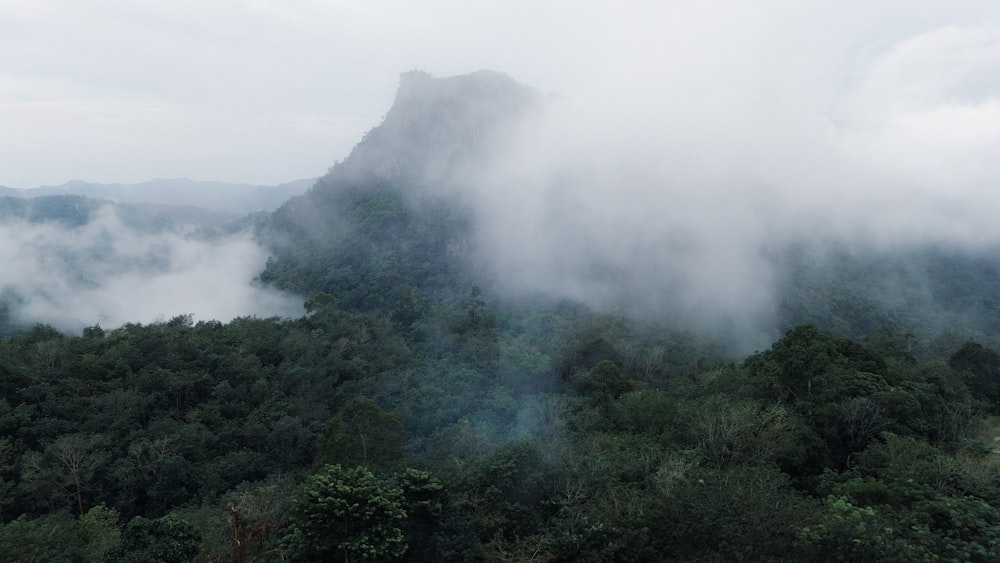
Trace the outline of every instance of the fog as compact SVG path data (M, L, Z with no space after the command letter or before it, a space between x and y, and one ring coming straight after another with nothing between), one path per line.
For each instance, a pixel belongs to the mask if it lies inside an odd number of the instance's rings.
M621 65L595 72L593 86L548 99L542 119L532 115L514 142L498 150L480 176L458 184L473 187L481 221L479 243L501 288L576 298L604 307L620 307L678 318L692 326L726 331L748 350L775 338L774 252L794 242L833 243L864 250L891 251L928 243L983 250L1000 242L1000 194L994 189L1000 174L1000 27L996 22L935 26L922 22L871 35L868 20L848 21L848 14L810 5L810 10L710 13L714 7L692 10L650 8L645 26L634 18L604 55ZM674 14L686 17L664 27Z
M98 324L110 328L129 322L149 323L191 313L195 320L228 320L241 316L298 316L302 314L301 300L251 283L263 267L267 256L249 234L242 233L209 240L182 232L138 232L123 225L113 205L97 210L95 217L82 227L68 227L59 223L32 223L13 221L0 224L0 260L5 264L0 273L0 285L5 300L12 303L10 320L15 324L47 323L64 330L75 331Z
M450 0L416 6L395 2L286 4L236 1L191 18L199 9L189 2L152 11L101 1L97 10L72 8L83 28L58 16L60 1L12 4L7 40L36 45L31 30L59 29L73 39L96 25L107 40L70 70L40 47L0 71L16 79L2 94L0 110L23 135L9 136L13 184L25 186L36 170L55 171L32 147L58 150L60 166L77 165L100 181L115 181L116 164L134 181L184 174L261 183L305 176L336 161L386 109L396 74L417 67L443 77L492 67L540 90L546 109L515 125L515 135L452 184L478 213L476 249L496 291L517 296L541 294L579 299L603 308L627 307L737 334L749 348L774 338L775 251L797 240L885 251L929 242L982 250L998 243L1000 116L1000 5L987 1L777 2L560 2L470 6ZM67 294L30 283L62 266L28 250L60 236L33 225L22 232L5 226L3 256L19 265L0 274L29 300L39 319L62 317L137 320L196 309L181 302L199 300L221 317L260 311L238 307L270 302L248 284L266 258L244 237L208 245L180 237L136 239L143 252L168 250L169 263L150 276L128 268L93 273ZM60 127L87 141L87 148L62 146ZM141 84L111 69L111 60L134 72ZM144 29L160 41L128 41ZM293 161L304 169L274 178ZM138 55L125 57L122 45L138 45ZM124 131L150 131L132 140ZM37 27L49 18L60 26Z

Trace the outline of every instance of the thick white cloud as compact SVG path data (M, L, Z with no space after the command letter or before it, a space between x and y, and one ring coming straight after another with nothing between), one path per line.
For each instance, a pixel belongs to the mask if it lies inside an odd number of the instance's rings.
M106 207L87 225L72 228L52 223L35 224L10 221L0 225L0 288L8 299L17 299L12 310L15 322L31 323L44 322L70 331L97 324L112 328L127 322L151 322L190 313L198 320L228 320L241 316L297 316L302 313L301 299L253 285L251 281L263 268L267 255L246 233L209 241L174 232L153 234L137 232L123 225L112 207Z
M764 252L777 242L805 237L862 240L868 245L937 241L984 244L1000 239L1000 197L994 187L1000 176L1000 5L993 1L852 0L807 2L710 0L705 2L539 2L231 0L216 2L137 3L120 0L7 0L0 7L0 183L23 187L75 177L101 182L137 182L160 176L186 176L262 184L315 175L343 156L390 106L398 73L418 67L442 76L493 67L539 89L560 94L558 108L527 128L519 142L484 171L473 197L483 210L482 243L494 259L498 280L611 302L625 290L694 315L712 309L748 318L768 309L772 295Z
M607 13L604 40L588 54L597 54L590 88L580 88L555 101L543 121L525 125L522 137L475 182L483 220L481 242L500 282L523 291L541 290L610 305L630 303L646 310L729 327L749 346L768 342L775 296L769 251L791 241L837 240L870 248L928 242L985 245L1000 243L1000 196L993 187L1000 176L997 141L1000 137L1000 25L969 16L968 3L946 14L896 18L886 7L844 3L788 9L766 3L742 10L728 3L650 5L634 13Z

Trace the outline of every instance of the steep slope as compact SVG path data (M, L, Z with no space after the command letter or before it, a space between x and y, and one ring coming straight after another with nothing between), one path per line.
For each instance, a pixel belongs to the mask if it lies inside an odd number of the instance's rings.
M777 323L783 331L800 324L810 323L839 334L861 339L885 328L898 335L910 334L913 354L938 356L950 353L969 337L1000 346L1000 252L990 248L972 249L940 245L919 245L885 250L853 248L847 245L816 244L804 241L774 256L774 268L777 275Z
M306 195L292 199L271 215L262 233L273 254L260 280L305 296L321 291L333 294L348 310L392 310L404 303L439 298L455 300L466 297L473 286L493 287L487 264L498 259L482 251L482 219L491 212L467 194L482 192L475 172L488 168L495 153L523 121L532 119L542 100L536 92L503 75L487 71L451 78L438 78L416 71L403 74L395 101L381 124L370 131L344 161L334 166ZM799 324L808 323L859 339L885 328L896 334L913 333L912 351L937 355L955 348L957 335L972 336L999 346L1000 260L994 250L918 244L863 248L848 240L773 240L761 253L760 268L720 284L671 283L684 278L685 258L706 272L729 271L714 267L738 257L711 248L672 254L671 245L700 249L681 223L672 235L668 215L652 228L625 226L624 232L641 235L632 247L626 237L600 251L600 242L617 236L611 225L591 221L578 208L550 196L544 203L549 222L539 243L542 264L565 261L571 266L539 293L587 301L587 291L573 293L572 285L586 285L587 277L614 298L589 304L623 311L668 320L676 327L726 339L744 353ZM526 285L545 277L523 266L531 260L512 260ZM767 297L748 305L713 293L718 290ZM492 236L518 231L520 224L510 223ZM588 190L570 187L562 192L584 197ZM570 174L568 182L587 182ZM756 293L739 289L765 287ZM531 294L527 286L517 296ZM519 250L534 253L528 244Z
M425 72L413 71L402 74L395 99L383 122L367 134L342 164L334 168L325 180L340 177L363 178L373 176L383 179L418 183L460 181L462 173L483 163L497 143L502 141L512 125L540 100L538 93L503 74L485 70L466 75L447 78L435 78Z
M383 308L414 291L423 296L467 294L472 281L465 266L473 216L470 208L447 193L455 193L448 186L461 186L466 172L484 164L491 150L538 100L538 94L504 75L488 71L442 79L417 71L402 74L396 98L384 121L367 134L344 161L334 166L309 192L286 203L272 215L262 234L275 251L261 280L306 295L320 290L335 294L344 306L362 310Z

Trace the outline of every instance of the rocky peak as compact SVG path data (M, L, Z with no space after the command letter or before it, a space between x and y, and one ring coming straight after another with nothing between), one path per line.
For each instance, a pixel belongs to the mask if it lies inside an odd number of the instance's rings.
M426 72L414 70L402 74L394 102L381 124L368 132L336 172L354 175L374 175L383 179L415 179L423 181L437 181L466 167L477 166L495 144L499 142L524 113L539 102L540 97L536 91L517 82L505 74L485 70L455 77L437 78Z

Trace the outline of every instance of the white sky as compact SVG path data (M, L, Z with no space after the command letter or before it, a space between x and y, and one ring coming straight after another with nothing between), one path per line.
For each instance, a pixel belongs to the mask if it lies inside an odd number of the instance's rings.
M419 68L443 77L491 67L541 90L594 100L603 118L645 127L645 109L671 104L670 123L688 133L738 131L737 137L802 134L799 122L820 121L860 133L859 151L917 155L931 175L937 154L969 153L967 171L986 165L976 156L994 148L1000 135L1000 2L990 1L672 1L585 1L185 0L0 0L0 185L25 188L77 179L95 182L138 182L163 176L267 184L318 175L347 154L364 132L377 124L391 103L399 72ZM662 146L676 147L676 137Z

